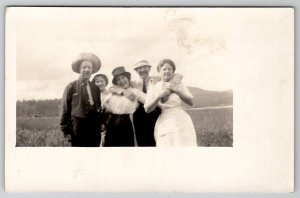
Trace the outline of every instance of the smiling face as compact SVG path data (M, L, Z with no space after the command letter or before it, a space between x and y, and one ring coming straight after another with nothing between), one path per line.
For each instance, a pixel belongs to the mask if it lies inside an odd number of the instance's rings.
M174 71L172 67L169 63L166 63L161 67L160 72L161 77L164 82L167 82L173 77Z
M142 66L135 69L135 71L139 74L140 78L144 80L148 78L149 76L150 70L150 66L146 65L144 66Z
M116 79L116 81L117 85L125 89L129 88L129 86L130 86L128 77L125 75L119 75Z
M100 91L104 91L107 85L105 79L103 77L99 76L95 78L95 84L99 89Z
M80 66L80 73L82 80L87 81L85 80L89 80L89 77L90 79L92 73L93 67L92 63L89 61L83 61Z

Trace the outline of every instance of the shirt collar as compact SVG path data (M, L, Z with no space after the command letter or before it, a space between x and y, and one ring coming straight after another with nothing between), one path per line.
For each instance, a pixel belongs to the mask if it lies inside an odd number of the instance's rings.
M80 76L78 80L80 83L80 85L86 85L86 84L91 82L89 80L85 81L83 81L83 80Z

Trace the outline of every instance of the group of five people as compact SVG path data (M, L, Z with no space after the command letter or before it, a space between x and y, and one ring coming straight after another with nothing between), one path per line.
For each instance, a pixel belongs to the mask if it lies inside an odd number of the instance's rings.
M65 136L69 136L73 146L89 147L102 146L109 147L132 146L197 146L197 142L196 135L193 123L190 117L182 108L182 102L192 106L193 102L193 97L187 88L182 83L182 75L175 72L176 68L175 63L169 59L164 59L158 64L157 69L159 76L153 77L149 76L151 65L145 60L141 60L136 63L133 68L139 76L140 80L135 81L131 79L131 73L125 70L124 66L115 67L112 72L112 87L108 88L109 78L104 74L96 74L92 81L89 80L92 74L98 72L101 66L101 61L96 55L89 53L82 53L73 61L72 66L73 71L80 74L79 79L69 83L64 92L62 100L62 108L60 125Z

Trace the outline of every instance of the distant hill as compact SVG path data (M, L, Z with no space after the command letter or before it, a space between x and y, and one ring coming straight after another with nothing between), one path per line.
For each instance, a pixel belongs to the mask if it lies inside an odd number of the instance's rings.
M220 91L210 91L194 87L188 87L190 91L194 97L194 105L191 107L194 108L211 107L220 106L224 106L233 105L233 94L232 90L224 91L218 92ZM187 108L191 108L190 107L186 105L185 107Z
M46 116L52 117L55 116L59 116L61 104L61 99L48 99L46 100L29 100L17 101L16 105L17 107L17 116L41 117ZM189 87L190 91L194 97L194 105L191 107L187 105L184 105L184 108L199 108L208 107L225 106L233 104L233 94L232 90L219 92L217 91L209 91L194 87Z

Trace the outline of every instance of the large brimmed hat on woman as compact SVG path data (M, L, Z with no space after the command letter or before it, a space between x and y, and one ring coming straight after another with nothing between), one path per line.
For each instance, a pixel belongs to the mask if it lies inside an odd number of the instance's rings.
M116 80L117 82L117 77L121 75L122 75L126 76L129 80L130 82L131 77L131 73L127 72L123 66L119 66L119 67L114 68L112 72L113 77L112 82L115 86L117 84Z
M92 73L96 73L100 69L101 65L101 62L99 58L95 55L91 53L81 53L75 58L72 64L72 70L77 73L80 73L80 66L83 61L89 61L91 62L93 66L93 70Z

